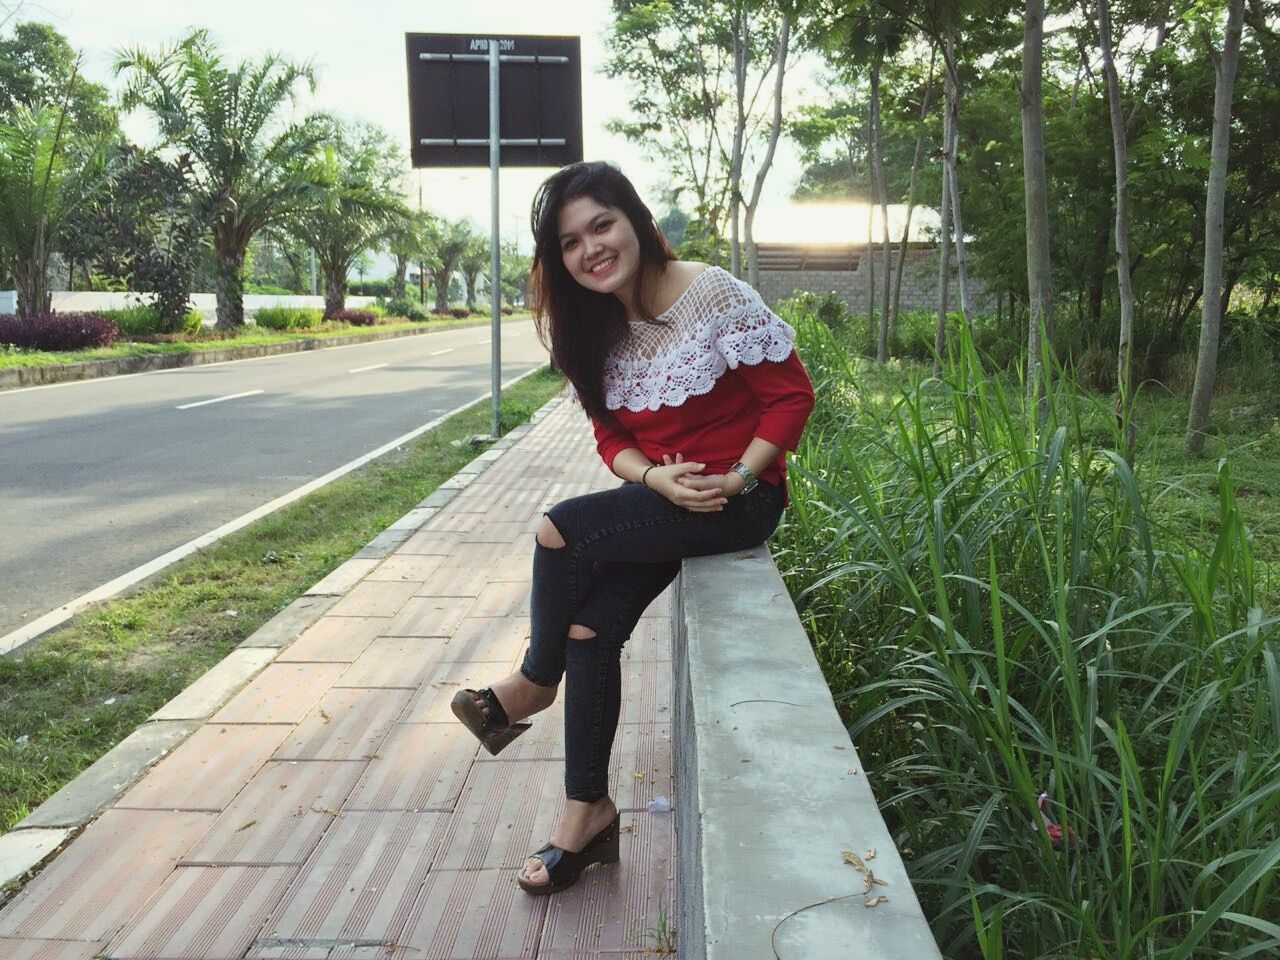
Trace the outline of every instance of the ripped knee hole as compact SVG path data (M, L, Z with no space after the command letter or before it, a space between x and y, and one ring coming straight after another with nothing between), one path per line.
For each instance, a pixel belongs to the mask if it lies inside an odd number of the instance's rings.
M549 517L544 515L537 530L536 537L537 543L545 547L554 549L562 548L566 545L563 537Z
M596 632L590 628L579 624L573 624L569 626L568 637L572 639L584 640L596 637Z

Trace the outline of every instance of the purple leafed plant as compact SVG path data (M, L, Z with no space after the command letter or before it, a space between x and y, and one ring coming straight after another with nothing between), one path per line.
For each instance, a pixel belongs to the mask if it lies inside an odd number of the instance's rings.
M0 343L36 350L61 351L111 346L119 334L119 328L114 321L93 313L53 313L26 318L10 315L0 315Z

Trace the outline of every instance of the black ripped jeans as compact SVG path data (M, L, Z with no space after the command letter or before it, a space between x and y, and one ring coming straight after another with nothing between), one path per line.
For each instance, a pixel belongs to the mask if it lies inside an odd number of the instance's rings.
M539 686L554 686L565 677L566 798L590 803L607 795L609 761L621 707L621 650L646 607L675 579L681 559L745 549L759 545L772 533L783 511L783 490L761 481L751 493L730 497L722 512L693 512L677 506L649 488L635 483L562 501L546 513L566 543L562 548L535 546L531 600L531 640L520 670L524 677ZM571 623L590 628L597 636L584 640L567 638Z

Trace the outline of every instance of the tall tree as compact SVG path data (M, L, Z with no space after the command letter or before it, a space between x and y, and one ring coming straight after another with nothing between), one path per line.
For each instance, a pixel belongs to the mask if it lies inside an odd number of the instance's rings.
M65 102L62 107L43 106L34 110L22 105L15 109L10 123L0 124L0 258L11 259L17 294L17 313L25 318L40 315L48 310L48 270L53 241L69 217L105 188L110 174L102 136L68 143L68 112Z
M79 73L77 52L57 30L48 24L27 21L16 23L10 36L0 38L0 118L12 118L14 110L21 105L33 109L48 104L67 103L67 124L76 135L105 133L111 136L118 133L117 113L104 86L87 81Z
M325 316L330 317L344 309L349 273L361 255L381 243L410 215L399 193L403 160L395 143L384 130L369 124L332 122L324 144L317 146L305 169L305 177L316 187L306 194L306 202L293 208L284 221L286 231L313 249L325 282Z
M772 102L773 112L766 140L765 155L757 168L750 198L746 201L744 228L748 265L748 281L753 287L759 285L759 258L753 230L755 217L760 201L766 177L771 167L782 127L783 109L783 91L791 39L792 15L784 9L779 19L777 37L777 46L774 59L776 72Z
M467 220L461 219L454 221L441 218L431 220L424 246L427 252L425 263L434 285L436 293L435 310L439 312L447 311L450 284L468 245L472 243L476 232Z
M1042 349L1052 342L1053 298L1050 248L1047 174L1045 163L1043 100L1043 36L1044 0L1026 0L1022 73L1020 92L1028 281L1029 293L1026 394L1028 403L1036 404L1038 423L1043 422L1046 412L1048 372L1042 362ZM1108 0L1099 0L1100 8ZM1042 346L1042 334L1047 339Z
M315 90L315 71L309 63L295 63L273 53L229 66L206 30L194 30L174 45L154 53L135 47L119 52L114 71L129 78L121 98L125 108L146 107L156 119L163 137L193 156L197 197L213 211L213 249L216 266L217 322L220 329L235 329L244 323L243 292L245 255L251 240L259 231L284 220L310 202L316 186L309 176L309 159L327 136L330 125L315 115L296 123L283 122L284 109L292 103L299 85Z
M1216 375L1217 358L1223 309L1221 296L1223 249L1223 229L1233 92L1238 63L1243 23L1243 0L1229 0L1226 29L1222 49L1216 49L1206 27L1201 30L1202 42L1213 63L1216 74L1209 177L1206 191L1204 245L1204 270L1201 323L1195 375L1185 445L1188 454L1202 453Z
M489 238L479 233L473 233L458 260L458 270L462 275L466 292L466 306L469 311L476 312L476 291L478 278L491 270L491 244ZM490 277L489 290L491 299L497 293Z

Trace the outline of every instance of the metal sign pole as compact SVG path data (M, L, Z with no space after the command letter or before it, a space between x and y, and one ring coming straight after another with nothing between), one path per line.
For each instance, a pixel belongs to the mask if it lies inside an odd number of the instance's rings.
M499 87L500 61L498 40L491 40L489 46L489 75L490 79L489 100L490 125L491 217L491 274L489 280L491 307L491 366L492 422L491 437L496 440L500 435L501 334L500 329L500 250L499 195L500 138Z

